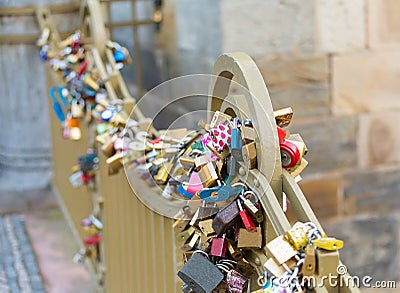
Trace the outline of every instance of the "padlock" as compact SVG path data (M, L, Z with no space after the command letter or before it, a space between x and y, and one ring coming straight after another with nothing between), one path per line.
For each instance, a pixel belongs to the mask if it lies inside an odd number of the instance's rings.
M175 220L173 224L173 228L175 233L179 233L183 231L183 229L184 231L189 222L189 220L180 219L176 219L178 220Z
M239 161L242 161L242 143L241 130L239 130L238 125L238 118L234 118L233 123L233 127L231 131L232 132L231 141L231 153L234 158Z
M226 253L228 240L227 240L224 235L223 237L216 237L212 238L211 245L210 255L216 256L219 257L225 257Z
M286 271L284 267L280 264L272 257L270 257L263 265L266 270L272 275L279 278L283 276L284 275Z
M180 243L184 243L185 242L195 233L195 229L192 227L188 227L187 229L177 234L176 235L176 241Z
M190 259L185 265L178 273L178 276L192 289L196 292L203 293L210 293L221 283L224 278L224 276L220 270L206 258L199 253L194 253Z
M194 233L189 242L185 244L181 247L181 250L186 251L188 251L194 248L196 244L200 238L200 234L196 233Z
M293 178L295 178L300 175L303 170L307 167L308 163L308 161L303 158L302 158L300 162L301 163L297 165L292 168L288 168L286 169L290 174Z
M312 245L308 245L305 250L305 253L304 262L302 266L301 273L304 276L313 276L315 272L316 268L316 260L315 249Z
M92 225L94 225L97 229L102 230L103 228L103 223L96 217L92 214L89 216L89 220L90 220Z
M77 118L82 118L84 115L84 104L83 100L76 101L78 100L74 99L71 104L70 109L72 117Z
M204 187L208 187L216 185L218 178L215 168L212 162L208 162L208 163L202 166L199 172L199 175L202 183Z
M291 121L293 115L293 111L291 107L288 107L274 111L275 120L278 127L285 127L289 125Z
M106 158L106 162L109 166L109 172L118 172L119 169L123 167L122 161L123 155L123 153L121 152L119 153L117 153L107 159Z
M245 207L256 220L259 224L260 223L263 221L263 215L261 210L254 205L252 201L248 199L244 196L241 194L239 194L239 196L242 200ZM248 191L244 193L245 195L250 194L248 193L254 194L252 191Z
M282 264L286 262L292 258L297 254L297 252L288 241L286 241L283 235L277 237L271 241L266 245L266 249L272 257L274 257L279 264Z
M256 231L254 232L250 232L246 230L248 229L240 228L239 230L237 247L240 248L262 248L262 239L263 241L262 235L262 231L261 227L256 227Z
M339 253L336 249L336 251L329 251L321 249L316 249L316 255L317 267L316 265L317 271L317 275L320 277L332 275L334 276L338 274L339 258Z
M99 89L99 85L90 75L86 73L84 76L83 83L92 89L96 91L100 90Z
M196 172L192 172L192 173L189 180L187 190L188 192L194 195L195 194L203 189L203 185L200 178L199 174Z
M78 127L72 127L71 129L70 127L69 134L69 138L72 140L80 140L82 136L81 129Z
M82 177L83 173L80 169L79 171L72 174L69 178L69 180L71 184L74 188L77 188L83 185Z
M343 248L344 242L341 240L331 237L327 237L323 238L316 239L313 241L313 245L318 248L330 251L335 251L340 249Z
M184 167L188 169L190 169L194 167L195 165L195 158L187 156L183 156L185 157L180 157L179 160L180 164Z
M209 163L208 159L206 155L202 155L197 157L194 159L194 165L196 168L201 167L204 165L208 164Z
M218 236L223 234L235 224L240 218L239 211L236 201L232 201L231 203L217 213L213 220L212 226Z
M308 242L307 232L311 229L310 226L308 226L301 222L296 222L291 229L288 230L285 235L291 245L298 251L302 250L303 248L307 246Z
M230 115L223 113L219 111L216 111L214 114L212 119L210 123L210 129L213 128L218 125L222 123L224 123L229 122L232 118Z
M165 184L170 174L173 164L170 162L165 162L160 168L156 176L154 176L154 180L159 184Z
M242 140L245 141L246 144L252 142L256 140L256 132L254 128L252 127L243 125L240 129Z
M117 151L127 151L129 146L129 141L126 137L122 138L118 137L120 138L115 139L114 142L114 149Z
M245 165L248 169L253 169L257 167L257 155L255 142L252 142L247 144L242 147L242 154Z
M290 141L286 140L284 140L280 145L281 159L283 168L291 168L298 164L300 162L301 158L300 152L296 145Z
M237 204L239 209L239 213L243 223L245 227L248 232L256 232L257 229L249 214L247 210L244 210L241 204L240 200L237 200Z
M93 236L99 233L100 232L95 226L91 225L89 226L83 227L83 229L84 233L88 235Z
M243 254L240 249L237 248L235 244L230 240L228 240L227 247L229 252L231 256L234 260L238 261L242 259L243 259Z
M89 246L92 245L96 245L100 242L102 238L101 235L97 234L98 235L88 237L84 239L84 244Z
M210 134L212 139L211 142L212 147L219 153L223 152L224 150L229 148L228 147L232 141L232 132L228 125L222 124L220 124L210 129L209 134ZM241 142L240 136L238 132L237 135L238 141L234 144L237 144L234 146L238 147L239 140Z
M198 225L201 231L204 235L208 237L209 236L215 234L215 232L212 226L213 220L214 219L209 219L205 220L199 221Z
M277 129L279 144L280 144L284 141L287 136L287 132L281 128L279 127L277 127Z
M104 154L105 156L110 157L114 155L115 154L114 143L114 139L112 138L107 141L101 146L101 150Z
M227 272L226 279L226 283L229 290L229 292L236 293L244 293L246 289L248 283L248 279L238 272L234 270L230 270Z

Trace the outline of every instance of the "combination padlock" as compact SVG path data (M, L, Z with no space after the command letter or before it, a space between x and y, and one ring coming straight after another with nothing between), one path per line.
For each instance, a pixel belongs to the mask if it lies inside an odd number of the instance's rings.
M294 143L288 140L284 140L280 145L281 159L283 168L289 168L293 167L299 163L301 159L300 151Z

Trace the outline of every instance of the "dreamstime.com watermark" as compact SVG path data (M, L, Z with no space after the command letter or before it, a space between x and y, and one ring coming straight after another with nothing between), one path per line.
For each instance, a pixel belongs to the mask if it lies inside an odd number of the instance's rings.
M389 281L375 280L370 276L362 276L364 277L346 275L348 271L346 265L340 264L337 268L337 275L331 274L331 273L326 276L319 277L311 276L305 276L301 279L300 284L302 287L315 288L320 288L325 286L336 287L357 287L388 289L395 289L397 285L396 286L396 281L390 280ZM276 277L273 277L268 280L263 275L259 276L257 281L259 286L264 287L268 284L279 284L280 287L289 287L290 285L288 281L284 279Z

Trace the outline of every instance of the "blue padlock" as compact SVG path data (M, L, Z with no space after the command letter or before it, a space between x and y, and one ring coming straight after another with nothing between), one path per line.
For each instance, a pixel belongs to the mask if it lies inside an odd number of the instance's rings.
M232 135L231 138L231 153L234 158L239 161L243 161L242 154L242 142L241 135L240 131L238 127L238 118L235 117L233 121Z
M243 187L241 186L237 186L233 187L229 185L224 185L226 186L218 186L206 189L203 189L200 193L200 197L206 202L217 202L224 201L228 199L233 196L237 196L243 189Z
M178 188L178 192L187 198L191 199L194 195L190 193L184 188L182 183L181 183Z
M114 58L117 63L120 62L124 62L126 61L126 57L122 50L120 50L116 49L114 53Z

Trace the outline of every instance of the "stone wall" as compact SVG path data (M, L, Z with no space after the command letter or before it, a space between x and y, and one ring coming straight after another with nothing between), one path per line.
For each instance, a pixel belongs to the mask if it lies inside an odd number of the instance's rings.
M310 164L304 172L301 186L315 211L329 232L345 240L347 248L342 255L352 274L371 274L375 279L390 280L399 277L399 244L398 237L400 214L400 133L397 125L400 115L400 6L397 0L307 0L303 1L287 0L227 0L201 5L190 5L188 0L167 1L167 16L179 29L166 26L159 37L160 46L167 43L164 34L174 40L175 47L169 42L167 52L171 59L181 56L180 63L171 62L174 74L178 75L195 72L210 73L213 61L222 52L244 51L252 56L260 68L269 90L275 108L292 105L295 114L290 130L301 133L309 149L307 159Z

